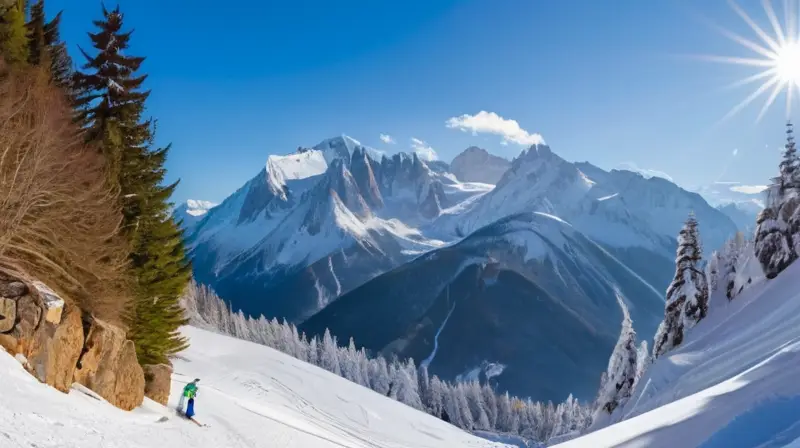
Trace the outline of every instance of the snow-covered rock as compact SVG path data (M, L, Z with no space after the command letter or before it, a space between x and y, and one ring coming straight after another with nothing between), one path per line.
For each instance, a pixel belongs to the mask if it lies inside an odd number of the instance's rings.
M490 184L496 184L510 167L511 163L504 158L491 154L484 149L472 146L468 148L454 158L450 165L450 171L460 180L466 182L474 182Z

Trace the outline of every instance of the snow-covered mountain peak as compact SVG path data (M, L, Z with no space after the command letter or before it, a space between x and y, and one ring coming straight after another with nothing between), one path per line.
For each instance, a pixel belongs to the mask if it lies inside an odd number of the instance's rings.
M282 156L278 155L270 155L267 160L266 169L266 181L272 194L279 197L285 202L287 199L287 183L291 181L302 180L322 174L326 171L328 163L324 155L321 151L311 150Z
M467 182L477 182L496 185L512 164L504 158L491 154L486 150L475 146L471 146L455 157L450 166L450 170L459 180Z
M217 204L209 201L190 199L179 205L173 210L172 215L186 232L190 232L196 224L200 222L211 209L217 206Z
M344 134L343 135L323 140L312 149L319 151L323 154L326 161L330 163L335 159L346 159L348 162L357 148L362 148L374 161L379 162L384 156L383 152L363 145L358 141Z
M192 216L199 217L205 214L212 208L216 206L217 204L210 201L200 200L188 199L185 203L180 205L178 208L183 210L187 214Z

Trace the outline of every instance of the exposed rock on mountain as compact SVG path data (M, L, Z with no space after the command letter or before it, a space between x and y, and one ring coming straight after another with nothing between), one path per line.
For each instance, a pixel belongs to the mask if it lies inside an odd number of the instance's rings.
M508 160L491 154L484 149L473 146L467 149L455 157L450 165L450 171L460 180L466 182L477 182L491 184L497 184L508 169L510 168L511 164Z

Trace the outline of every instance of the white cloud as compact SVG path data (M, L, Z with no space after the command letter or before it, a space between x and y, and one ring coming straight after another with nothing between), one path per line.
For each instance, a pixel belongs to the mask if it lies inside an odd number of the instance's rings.
M438 156L435 150L431 147L424 141L417 138L411 137L411 147L421 160L429 161L438 160Z
M387 144L395 144L396 142L392 136L390 135L381 133L379 137L381 141L382 141Z
M626 162L619 165L619 169L621 169L636 172L647 178L655 177L659 177L667 180L671 182L675 183L673 178L667 174L661 171L649 169L640 168L633 162Z
M757 194L762 192L769 187L762 185L737 185L730 187L730 190L735 192L747 194Z
M738 154L738 148L735 148L732 153L732 154L735 158Z
M465 114L458 117L453 117L447 120L446 125L448 128L459 129L464 132L471 131L474 136L480 133L486 133L498 135L503 138L503 143L511 142L526 146L545 143L541 135L536 133L532 134L521 128L517 121L510 119L506 119L493 112L481 111L474 115Z

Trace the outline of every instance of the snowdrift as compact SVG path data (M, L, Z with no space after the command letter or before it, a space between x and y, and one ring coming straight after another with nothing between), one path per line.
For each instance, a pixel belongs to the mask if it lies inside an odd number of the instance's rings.
M800 263L795 263L774 280L758 279L731 302L715 293L708 317L691 331L683 345L656 361L638 384L635 392L617 418L627 418L622 422L556 446L566 448L589 447L666 447L741 448L800 446Z
M96 396L75 387L68 396L40 383L22 369L16 360L4 353L0 355L0 446L139 448L151 447L190 448L252 448L265 447L298 448L331 447L362 448L509 447L472 436L448 424L317 368L262 346L185 326L181 332L190 338L192 346L175 361L170 407L175 407L184 384L197 376L201 379L196 407L197 420L210 426L200 427L175 415L174 411L147 400L143 406L129 413L116 409Z

